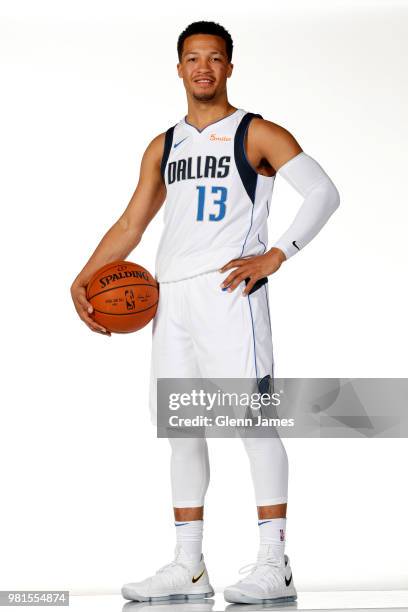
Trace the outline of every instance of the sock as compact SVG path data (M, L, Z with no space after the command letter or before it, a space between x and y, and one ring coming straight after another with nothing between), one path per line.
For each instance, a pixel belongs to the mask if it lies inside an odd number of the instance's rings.
M193 563L197 563L200 561L202 550L203 528L203 520L195 520L191 521L176 521L175 523L176 529L177 543L190 557Z
M259 519L258 523L260 534L260 541L259 556L265 557L265 556L283 560L284 555L286 532L286 518L276 518L272 519Z

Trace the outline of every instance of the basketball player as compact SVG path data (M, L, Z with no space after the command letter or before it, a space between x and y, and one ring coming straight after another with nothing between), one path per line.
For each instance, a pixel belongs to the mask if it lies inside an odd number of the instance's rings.
M85 298L86 283L98 269L109 262L125 259L139 243L146 228L165 200L164 229L156 258L156 277L160 284L160 299L153 327L151 386L152 421L156 420L156 378L252 378L263 383L273 377L272 345L266 281L287 259L296 254L319 232L339 204L339 194L331 179L314 159L302 150L295 138L283 127L232 105L228 100L226 84L233 72L231 36L220 24L202 21L190 24L178 38L178 75L183 81L187 96L187 115L174 126L153 139L143 155L138 185L125 211L106 234L70 289L78 315L94 332L110 333L91 319L92 307ZM204 499L209 481L208 449L205 438L174 438L169 440L171 447L171 481L177 540L174 560L147 579L123 586L122 593L125 598L138 601L203 598L213 595L202 553ZM288 469L287 455L279 437L242 439L249 458L259 521L260 544L256 562L248 575L224 591L228 602L245 603L288 601L296 600L296 592L285 545ZM277 172L305 198L290 228L267 250L267 223L275 177Z

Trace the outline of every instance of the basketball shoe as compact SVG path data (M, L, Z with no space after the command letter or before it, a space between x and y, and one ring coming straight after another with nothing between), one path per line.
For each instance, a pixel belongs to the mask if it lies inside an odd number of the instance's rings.
M122 588L122 595L126 599L142 602L149 601L155 602L161 600L188 600L199 599L214 596L214 591L210 584L208 575L202 554L199 563L192 563L190 558L186 552L178 545L175 547L175 557L173 561L159 569L156 574L140 582L125 584Z
M295 601L297 597L297 593L294 584L288 556L284 554L284 558L278 559L271 557L268 550L268 545L261 549L256 563L241 568L240 573L251 567L249 574L235 584L225 588L224 595L226 601L232 603L258 604L263 603L282 603Z

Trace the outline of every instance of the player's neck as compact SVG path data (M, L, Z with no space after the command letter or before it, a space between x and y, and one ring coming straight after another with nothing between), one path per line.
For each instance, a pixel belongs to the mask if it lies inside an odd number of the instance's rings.
M237 110L237 108L230 104L227 99L218 102L212 101L204 102L206 101L199 101L192 99L194 100L188 100L188 111L185 119L192 125L200 129L225 117L231 114Z

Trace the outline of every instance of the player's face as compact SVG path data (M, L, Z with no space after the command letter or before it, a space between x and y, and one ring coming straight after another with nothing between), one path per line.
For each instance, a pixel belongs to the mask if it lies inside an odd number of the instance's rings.
M182 58L180 62L177 66L179 77L183 79L184 85L188 93L197 100L206 101L213 99L219 94L226 90L226 79L231 76L233 65L228 61L225 42L221 37L204 34L197 34L187 37L184 42Z

